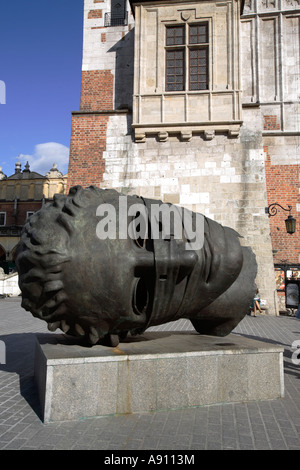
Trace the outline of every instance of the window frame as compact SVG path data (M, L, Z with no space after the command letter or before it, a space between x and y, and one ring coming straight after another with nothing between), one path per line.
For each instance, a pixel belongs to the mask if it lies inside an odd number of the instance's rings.
M26 222L30 216L34 214L35 211L27 211L26 214Z
M126 9L126 0L111 0L111 9L110 26L120 26L125 25L127 12Z
M0 214L0 227L2 227L6 226L6 212L1 211ZM1 215L4 215L4 222L2 225L1 220Z
M210 50L210 43L209 39L210 29L210 23L206 20L202 20L197 22L189 23L171 24L165 25L165 84L164 88L166 93L199 92L209 90L210 85L209 80L210 76L209 72ZM167 89L172 84L168 78L172 76L169 72L172 67L168 65L169 62L168 55L170 51L183 51L183 85L182 89ZM181 43L168 44L168 39L172 38L172 36L168 36L168 31L172 28L184 29L183 39L185 40ZM193 74L191 72L192 67L191 62L192 61L191 54L192 51L200 51L205 49L205 57L204 59L199 56L195 58L198 62L197 66L198 72ZM205 34L201 34L198 31L197 35L191 35L192 27L203 26L205 27ZM191 42L191 37L193 36L198 38L201 36L205 36L205 42ZM204 87L193 88L191 84L192 83L205 83ZM199 73L199 69L201 66L205 66L205 73ZM199 78L195 81L190 80L192 75ZM173 77L174 77L174 84L176 87L176 71ZM205 61L205 65L200 65L201 59ZM205 76L205 80L198 79L202 76ZM174 43L176 38L176 34L174 34ZM173 67L176 70L176 64Z

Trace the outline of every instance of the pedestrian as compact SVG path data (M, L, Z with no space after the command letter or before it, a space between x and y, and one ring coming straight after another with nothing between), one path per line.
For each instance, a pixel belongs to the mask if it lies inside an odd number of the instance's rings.
M258 288L257 289L257 290L254 298L250 308L253 309L254 313L254 315L252 316L256 317L256 315L258 309L261 314L262 312L262 310L260 306L261 301Z

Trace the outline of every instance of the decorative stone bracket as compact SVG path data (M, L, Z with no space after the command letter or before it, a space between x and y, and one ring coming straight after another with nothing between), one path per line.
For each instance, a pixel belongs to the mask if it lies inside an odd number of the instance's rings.
M206 129L200 128L197 132L189 129L183 130L175 129L177 130L167 129L169 130L148 129L142 130L136 129L134 134L136 143L142 143L146 142L147 137L151 136L155 136L159 142L165 142L169 140L170 135L177 136L180 141L184 142L188 142L192 139L193 135L202 135L204 140L209 141L214 139L217 131L218 132L227 134L229 138L238 138L240 131L240 124L228 128L228 126L225 128L221 126L217 126L217 129Z

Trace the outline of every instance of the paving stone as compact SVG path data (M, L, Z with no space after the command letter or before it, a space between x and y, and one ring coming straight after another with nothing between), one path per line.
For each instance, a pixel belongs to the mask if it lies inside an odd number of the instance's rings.
M212 405L190 409L93 418L77 421L44 424L41 422L39 404L33 380L33 372L34 358L33 349L36 333L49 333L45 324L20 308L20 299L0 299L0 322L1 328L0 339L6 343L9 361L6 365L0 365L0 449L45 450L71 449L76 450L94 449L106 451L119 450L181 450L224 449L271 450L281 449L300 450L300 402L299 389L300 367L292 363L292 343L300 336L300 321L293 317L279 317L261 316L255 319L246 316L233 333L284 345L285 397L277 400L251 402L247 403ZM190 321L181 320L171 324L173 330L180 331L193 330ZM170 326L162 325L166 332Z

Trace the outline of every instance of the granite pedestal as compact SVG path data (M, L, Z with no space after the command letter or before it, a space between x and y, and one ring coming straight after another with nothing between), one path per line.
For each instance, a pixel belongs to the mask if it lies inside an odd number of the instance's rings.
M222 338L182 332L147 332L142 335L127 339L114 348L97 345L92 347L76 344L76 339L63 335L37 335L35 366L35 377L41 404L44 422L71 420L87 417L162 410L191 407L230 402L242 402L254 400L265 400L283 397L284 392L283 371L283 348L275 344L250 339L234 334Z

